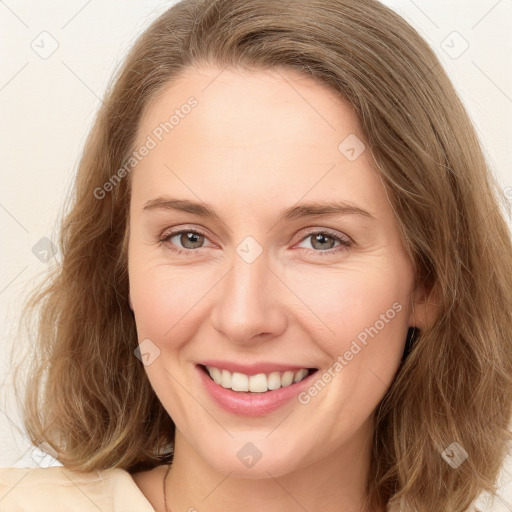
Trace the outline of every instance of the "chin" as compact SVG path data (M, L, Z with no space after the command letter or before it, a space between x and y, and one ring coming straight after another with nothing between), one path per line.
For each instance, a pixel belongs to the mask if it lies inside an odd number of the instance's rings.
M243 444L241 449L239 442L237 447L234 451L234 457L227 457L226 454L230 449L220 449L218 455L210 451L204 459L207 463L217 471L224 474L230 474L230 477L252 479L262 479L271 477L279 477L293 472L301 467L306 465L305 461L301 459L296 450L291 447L289 451L278 450L263 442L253 444L249 442ZM255 447L258 445L262 446L261 450Z

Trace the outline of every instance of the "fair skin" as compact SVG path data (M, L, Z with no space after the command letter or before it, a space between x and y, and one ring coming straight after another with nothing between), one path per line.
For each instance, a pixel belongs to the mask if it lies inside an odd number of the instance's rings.
M347 103L320 83L289 70L269 72L211 68L191 68L152 103L139 124L138 148L156 127L193 95L199 103L132 171L129 255L130 302L136 319L139 342L149 338L161 353L145 370L153 388L176 425L175 459L167 481L168 505L172 511L222 512L229 510L288 512L362 512L372 433L371 415L384 396L399 366L409 326L425 327L431 315L423 289L413 287L414 271L402 244L387 195L367 149L352 162L337 147L350 133L365 141L356 115ZM327 371L364 329L374 325L397 302L401 308L316 396L305 405L294 399L267 415L248 417L225 411L214 402L199 379L196 363L205 359L221 359L245 363L271 361ZM347 201L372 215L333 213L279 220L280 212L299 203ZM132 476L143 493L158 512L165 510L162 491L164 466ZM145 208L150 200L171 197L210 205L221 219L163 208ZM250 235L264 251L250 264L239 255L236 247ZM236 453L250 441L263 455L251 468L241 463ZM204 236L188 241L187 236L174 235L162 243L158 239L170 229L197 230ZM329 236L334 234L353 243L348 248ZM313 235L327 231L321 246Z

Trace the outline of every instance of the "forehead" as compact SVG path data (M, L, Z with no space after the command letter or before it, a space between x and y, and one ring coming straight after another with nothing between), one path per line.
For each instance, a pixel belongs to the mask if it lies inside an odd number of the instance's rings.
M180 78L162 90L148 107L139 125L137 144L142 145L149 136L156 141L155 147L137 166L134 176L134 184L144 188L149 196L159 187L172 189L179 182L180 189L207 193L210 197L222 192L233 197L242 192L248 197L275 194L292 203L307 193L310 200L329 191L333 199L348 195L366 197L375 204L378 200L370 188L381 187L365 145L359 121L352 106L327 86L292 70L252 71L237 69L189 68ZM196 104L193 108L188 107L191 97Z
M202 68L187 68L178 79L162 89L156 98L149 104L139 125L138 136L139 141L176 113L172 131L166 139L170 145L177 138L190 136L192 132L200 131L202 144L218 147L226 138L234 146L242 149L259 145L277 145L296 144L298 140L307 146L314 146L337 151L339 139L345 134L356 133L362 137L359 121L350 104L325 85L290 69L270 70L258 70ZM186 105L189 98L193 98L198 104L190 110ZM191 111L184 114L180 110Z

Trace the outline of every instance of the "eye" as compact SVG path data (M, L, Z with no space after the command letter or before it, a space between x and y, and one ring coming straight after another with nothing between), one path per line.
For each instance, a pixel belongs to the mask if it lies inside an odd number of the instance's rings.
M192 229L179 229L181 230L167 231L165 232L160 239L160 243L166 243L171 250L179 254L201 248L205 240L208 240L204 234ZM174 242L173 239L177 239Z
M352 246L352 241L348 238L327 230L309 232L307 236L302 239L302 243L309 239L311 240L310 245L311 249L305 248L308 254L331 255L346 250ZM159 239L160 242L167 245L169 249L178 254L194 252L192 251L202 248L205 241L209 241L206 235L194 229L181 229L177 230L166 231Z
M302 244L310 238L310 246L314 249L309 249L306 247L308 254L320 254L321 256L334 254L347 249L352 246L351 240L347 237L341 236L330 231L323 230L321 231L310 232L306 237L302 239Z

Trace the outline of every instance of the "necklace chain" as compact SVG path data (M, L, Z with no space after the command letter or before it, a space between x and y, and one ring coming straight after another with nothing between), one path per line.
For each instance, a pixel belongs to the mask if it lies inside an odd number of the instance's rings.
M172 512L168 507L167 503L166 486L166 481L171 468L171 464L169 464L164 477L163 482L163 488L164 500L165 512Z

